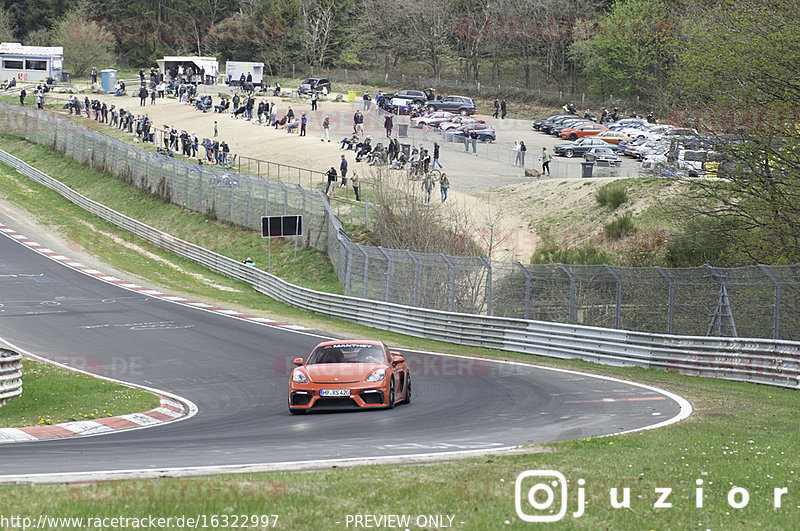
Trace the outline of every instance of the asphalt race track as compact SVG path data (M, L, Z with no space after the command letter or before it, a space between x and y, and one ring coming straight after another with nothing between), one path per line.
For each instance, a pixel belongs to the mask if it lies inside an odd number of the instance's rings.
M287 409L287 383L292 358L305 355L325 336L258 324L153 298L96 279L42 256L8 237L0 236L0 336L22 349L104 375L174 393L195 403L200 411L190 419L162 426L92 437L0 444L0 477L12 475L229 465L414 454L498 448L621 432L668 421L683 412L676 398L634 384L569 372L422 353L404 352L413 373L413 403L390 410L290 415Z

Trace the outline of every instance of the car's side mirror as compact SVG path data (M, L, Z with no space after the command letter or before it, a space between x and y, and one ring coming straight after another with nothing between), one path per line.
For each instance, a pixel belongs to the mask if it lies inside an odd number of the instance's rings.
M391 352L392 358L392 365L395 366L399 364L401 364L405 362L405 358L403 356L396 352Z
M299 357L293 360L293 364L299 366L303 365L303 358Z

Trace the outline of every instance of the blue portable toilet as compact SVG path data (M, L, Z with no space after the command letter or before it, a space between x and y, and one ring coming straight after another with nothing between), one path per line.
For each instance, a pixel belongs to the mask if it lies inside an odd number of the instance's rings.
M101 85L103 89L106 93L110 93L114 92L114 88L116 84L117 71L112 69L106 69L101 71Z

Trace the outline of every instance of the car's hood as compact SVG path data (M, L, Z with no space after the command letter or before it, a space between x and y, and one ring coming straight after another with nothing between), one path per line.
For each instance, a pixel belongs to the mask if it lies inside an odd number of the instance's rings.
M317 364L304 366L305 370L312 382L321 383L353 383L363 381L376 369L386 365L379 363L334 363L332 364Z

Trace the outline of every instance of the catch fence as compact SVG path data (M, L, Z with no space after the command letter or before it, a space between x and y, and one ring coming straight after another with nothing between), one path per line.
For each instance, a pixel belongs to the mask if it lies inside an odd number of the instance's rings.
M304 243L327 253L347 295L453 313L486 315L660 333L699 336L709 335L799 340L800 336L800 265L717 268L708 266L674 269L655 267L614 267L607 265L537 265L489 260L482 257L419 253L351 243L341 222L321 191L309 191L295 184L204 166L164 156L100 135L52 114L14 106L0 105L0 121L7 131L64 153L87 165L110 172L129 183L173 203L258 231L262 215L305 214Z

